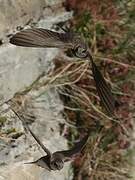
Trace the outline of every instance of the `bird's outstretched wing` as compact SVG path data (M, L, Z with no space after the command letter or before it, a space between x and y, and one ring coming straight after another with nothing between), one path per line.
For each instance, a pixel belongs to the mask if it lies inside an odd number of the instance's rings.
M36 141L47 154L50 158L51 157L51 153L43 144L39 139L33 132L29 127L28 125L27 128Z
M60 33L45 29L41 28L34 28L30 29L26 29L19 32L12 36L10 40L10 43L18 46L29 47L48 47L65 48L72 48L73 46L72 41L74 36L73 33L68 32L64 33Z
M26 123L23 117L18 114L18 112L17 112L13 109L11 107L12 110L16 115L25 125L25 127L31 134L36 141L46 153L49 158L51 157L51 153L43 144L39 139L33 132L30 128Z
M89 53L89 55L92 65L92 69L93 75L95 82L97 91L99 96L101 100L101 103L105 109L108 113L108 114L112 116L114 115L115 105L115 100L112 94L110 86L107 84L101 73L98 69L98 68L94 62L92 57Z
M48 156L44 156L42 157L37 160L32 162L27 162L23 164L34 164L45 169L50 170L48 171L52 170L50 168L50 158Z
M64 159L64 161L68 161L69 160L74 156L78 154L78 153L82 151L86 144L89 136L89 134L87 134L84 138L74 145L74 147L68 150L60 151L58 151L54 153L56 157L56 154L61 154L61 155Z

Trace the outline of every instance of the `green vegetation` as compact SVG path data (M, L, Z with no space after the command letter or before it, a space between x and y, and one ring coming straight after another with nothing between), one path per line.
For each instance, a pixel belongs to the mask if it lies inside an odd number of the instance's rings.
M7 120L7 118L3 116L0 116L0 128Z
M135 57L135 7L134 1L95 1L90 0L80 4L76 2L75 9L75 16L71 23L74 24L73 29L82 35L88 43L95 60L101 70L111 86L116 99L118 103L116 112L117 120L107 117L106 113L102 113L100 103L94 85L88 65L86 61L77 64L76 62L66 71L62 74L68 74L68 85L66 84L60 87L59 92L65 106L65 113L68 117L69 123L72 125L69 129L69 140L73 140L74 131L78 130L78 134L82 134L86 131L94 132L90 136L90 140L82 156L73 163L74 171L75 173L74 180L82 179L101 180L123 180L132 179L132 172L133 163L132 159L135 153L133 139L132 135L135 104ZM57 72L67 66L67 63L63 64L57 68Z

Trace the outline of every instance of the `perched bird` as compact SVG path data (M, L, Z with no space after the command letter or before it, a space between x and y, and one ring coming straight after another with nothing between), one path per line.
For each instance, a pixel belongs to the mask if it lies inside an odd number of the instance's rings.
M76 57L81 58L87 58L91 61L92 67L93 76L94 78L98 94L101 100L101 103L108 113L108 114L113 116L114 115L115 105L115 100L111 92L111 89L104 79L98 68L94 62L87 44L83 38L78 34L73 32L68 32L60 33L45 29L41 28L33 28L31 29L26 29L21 31L17 33L11 37L10 42L10 43L18 46L42 48L53 47L67 49L71 49Z
M31 130L28 126L27 127L31 134L37 142L40 145L47 155L42 157L35 161L26 163L24 164L36 164L36 165L46 169L50 171L52 170L56 171L54 170L61 170L64 166L64 164L65 162L70 160L76 155L80 152L82 151L82 150L85 146L89 136L88 134L81 140L79 141L81 142L76 143L74 147L69 150L57 151L53 153L50 152L42 143L39 139Z

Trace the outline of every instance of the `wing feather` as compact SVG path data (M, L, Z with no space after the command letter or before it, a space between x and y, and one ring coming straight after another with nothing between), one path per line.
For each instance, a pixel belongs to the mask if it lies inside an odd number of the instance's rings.
M71 33L60 33L45 29L41 28L35 28L31 29L26 29L19 32L12 36L10 40L10 43L18 46L31 47L47 47L68 48L72 48L73 46L73 42L72 44L73 38L73 34Z
M104 78L103 77L101 73L98 69L96 65L93 61L92 59L92 70L94 78L95 81L98 94L101 100L101 102L104 107L108 113L110 115L114 115L115 105L115 100L112 94L111 89L107 83L106 83Z
M59 153L57 154L62 154L64 158L65 161L70 160L73 156L82 151L82 150L85 146L87 142L89 135L88 133L85 137L84 135L84 138L74 145L74 147L69 150L59 151L58 151L54 154Z

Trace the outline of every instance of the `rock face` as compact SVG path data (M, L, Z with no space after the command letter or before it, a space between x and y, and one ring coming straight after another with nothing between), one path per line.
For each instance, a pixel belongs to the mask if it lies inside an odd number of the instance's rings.
M60 7L62 11L62 0L21 0L16 0L18 1L12 0L1 0L0 3L0 25L0 38L4 38L2 37L6 34L12 33L13 29L14 29L17 27L23 26L28 24L31 22L36 23L39 18L45 13L45 14L49 15L48 13L50 12L50 16L52 11L55 13L59 8ZM44 9L44 13L43 11Z
M1 106L0 123L0 180L46 180L59 180L70 179L69 174L69 164L68 162L60 172L49 172L33 165L26 165L23 163L34 160L46 154L44 154L31 136L27 132L27 136L24 132L24 129L21 121L17 118L13 112L5 102L12 98L18 92L24 90L28 87L42 74L46 74L53 66L52 59L59 53L59 49L39 49L16 47L7 42L0 45L0 102ZM1 42L7 40L9 35L13 33L18 26L24 27L25 25L29 26L29 22L36 23L36 27L42 27L51 29L53 24L59 22L68 20L71 16L71 13L68 13L63 10L61 0L53 0L49 1L45 0L20 0L16 1L12 0L2 0L0 3L0 38ZM31 128L47 147L53 152L57 150L67 149L67 141L59 134L59 123L64 123L64 120L61 114L63 107L56 90L54 88L48 89L34 100L33 100L40 90L35 90L27 94L28 99L30 99L26 105L26 113L30 114L34 118L31 124ZM6 109L7 111L1 112Z
M0 3L0 13L1 23L0 32L6 33L10 30L14 28L19 25L23 25L28 23L29 20L34 18L36 21L41 14L42 12L42 7L46 6L45 5L45 1L41 0L19 0L15 2L14 0L2 0Z

